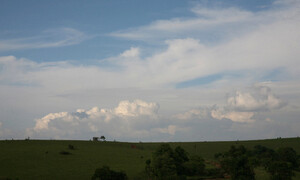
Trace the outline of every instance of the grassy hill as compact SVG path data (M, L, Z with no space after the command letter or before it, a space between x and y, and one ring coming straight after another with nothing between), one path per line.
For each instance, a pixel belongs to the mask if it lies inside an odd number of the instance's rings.
M134 178L144 169L146 160L151 158L152 153L161 143L135 143L113 142L74 141L52 140L9 140L7 141L0 141L0 179L4 177L8 177L12 179L28 180L41 179L45 180L73 179L90 179L96 169L104 165L108 165L111 169L119 171L124 170L130 179ZM276 149L280 147L293 147L300 155L300 138L284 138L282 139L259 140L247 141L209 142L175 142L169 143L172 147L181 146L190 154L196 154L201 156L207 160L213 160L215 153L227 151L231 145L243 145L249 149L259 144L271 148ZM258 179L264 179L266 176L263 170L257 169ZM68 155L61 154L62 151L72 153ZM69 145L75 146L75 150L69 149ZM296 179L300 179L300 174L297 174Z

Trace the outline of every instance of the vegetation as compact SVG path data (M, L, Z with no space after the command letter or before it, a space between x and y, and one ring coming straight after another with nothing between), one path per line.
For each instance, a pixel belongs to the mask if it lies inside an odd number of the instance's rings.
M255 175L254 168L260 166L264 167L267 172L270 173L270 180L291 180L294 175L293 170L297 170L298 166L299 157L294 149L290 147L280 148L276 151L260 145L255 146L253 150L248 150L242 145L238 147L232 146L228 152L220 153L216 154L216 157L220 159L222 169L231 176L232 180L239 179L248 179L250 180L255 179Z
M190 167L198 162L196 157L199 156L203 158L205 163L205 168L203 177L211 178L215 174L223 175L220 171L219 164L213 156L217 153L223 153L229 150L233 144L238 148L241 144L247 149L252 151L254 155L255 146L261 145L261 148L256 148L257 153L261 151L261 157L265 156L267 158L254 158L253 154L248 160L254 167L255 179L270 179L272 171L275 175L282 171L275 168L266 169L264 165L270 159L277 156L272 154L273 150L277 154L282 154L278 160L289 159L290 156L284 156L285 152L291 150L278 150L282 148L291 147L296 153L296 155L300 153L300 138L291 138L285 139L281 139L246 141L214 142L196 142L174 143L127 143L106 141L105 143L100 141L66 141L44 140L14 140L0 141L0 178L29 180L40 179L46 180L51 179L90 179L95 174L95 170L105 165L114 171L119 172L123 171L127 175L128 179L139 179L140 175L147 167L145 161L149 160L149 167L153 167L153 153L163 144L168 144L175 154L177 146L180 146L187 154L189 161L183 163L183 167ZM300 179L300 174L297 170L296 166L300 164L298 160L295 167L292 171L294 175L291 179ZM61 151L71 152L73 155L60 155ZM287 164L289 167L293 164L293 160L289 160ZM73 146L75 150L70 150L69 145Z
M108 166L104 166L101 168L96 169L95 173L94 174L91 179L94 180L127 180L127 175L123 172L122 171L120 172L115 171L111 170Z
M221 162L221 167L228 173L233 180L254 180L255 178L254 168L252 164L251 164L249 160L250 158L250 153L244 146L240 146L236 148L235 146L232 146L229 151L219 155L218 157L221 157L220 164Z
M147 160L145 169L147 178L160 179L184 179L188 176L203 175L205 166L204 161L201 157L195 156L189 157L187 152L179 146L176 147L174 151L169 144L163 144L159 146L152 156L152 164L151 160Z

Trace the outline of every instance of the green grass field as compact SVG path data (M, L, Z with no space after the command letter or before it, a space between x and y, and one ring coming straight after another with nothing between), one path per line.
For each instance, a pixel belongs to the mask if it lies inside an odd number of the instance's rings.
M111 142L75 141L41 140L31 140L27 141L23 140L9 140L7 141L0 141L0 178L7 178L23 180L32 180L36 179L40 180L79 179L90 179L97 168L107 165L112 169L117 171L124 170L130 179L137 177L140 172L144 169L146 160L151 158L152 153L161 143L133 143ZM300 155L300 138L287 138L285 139L259 140L251 141L210 142L183 142L169 143L173 148L179 145L191 154L196 154L201 156L208 161L213 160L215 153L227 151L231 145L243 145L250 149L259 144L271 148L276 149L280 147L293 147ZM256 169L257 179L266 179L268 176L263 169ZM65 151L72 153L69 155L63 155L59 153ZM67 145L73 145L76 150L70 150ZM300 179L300 175L298 172L295 179Z

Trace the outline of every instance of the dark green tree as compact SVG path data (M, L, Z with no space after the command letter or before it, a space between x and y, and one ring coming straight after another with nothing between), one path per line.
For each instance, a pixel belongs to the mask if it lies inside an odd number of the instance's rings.
M182 147L178 146L173 150L168 143L163 145L159 146L157 150L153 153L152 157L152 161L148 160L146 161L145 172L147 178L158 179L186 179L186 176L203 175L205 166L204 160L198 156L193 156L189 158L188 154Z
M198 175L196 176L203 175L205 171L205 164L204 159L199 156L192 156L189 160L188 162L185 162L184 167L185 167L185 171L186 175L193 176Z
M182 175L186 174L186 169L184 165L185 162L189 161L188 154L184 149L179 146L177 146L174 151L174 155L173 155L174 157L176 169L176 171L178 175Z
M174 177L177 175L175 161L174 157L174 153L172 149L169 144L162 144L153 154L152 159L153 159L151 163L152 163L153 173L154 176L159 179L165 179L170 177Z
M278 154L279 160L284 161L290 163L293 169L295 169L299 167L298 160L298 156L296 152L293 148L289 147L284 147L286 148L279 148L277 152L278 152Z
M226 172L230 175L233 180L250 180L255 179L255 174L253 168L253 167L249 161L249 154L250 154L244 146L240 146L236 148L235 146L232 146L229 151L224 153L220 156L218 156L222 159L220 160L221 166L224 170Z
M106 140L105 136L101 136L100 138L103 142L104 141Z
M273 180L291 180L293 175L294 175L292 171L291 165L287 162L281 161L272 161L267 165L266 169L271 175L270 179Z

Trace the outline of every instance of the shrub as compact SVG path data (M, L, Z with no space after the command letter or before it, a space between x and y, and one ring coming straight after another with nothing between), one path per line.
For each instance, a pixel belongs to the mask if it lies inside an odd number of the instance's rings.
M73 150L75 150L75 147L74 146L69 144L68 147L68 149Z
M61 151L60 154L63 155L71 155L71 153L67 151Z
M96 179L103 180L126 180L128 179L126 174L123 172L119 172L111 170L108 166L104 166L101 168L96 169L94 174L91 179L94 180L98 180Z

